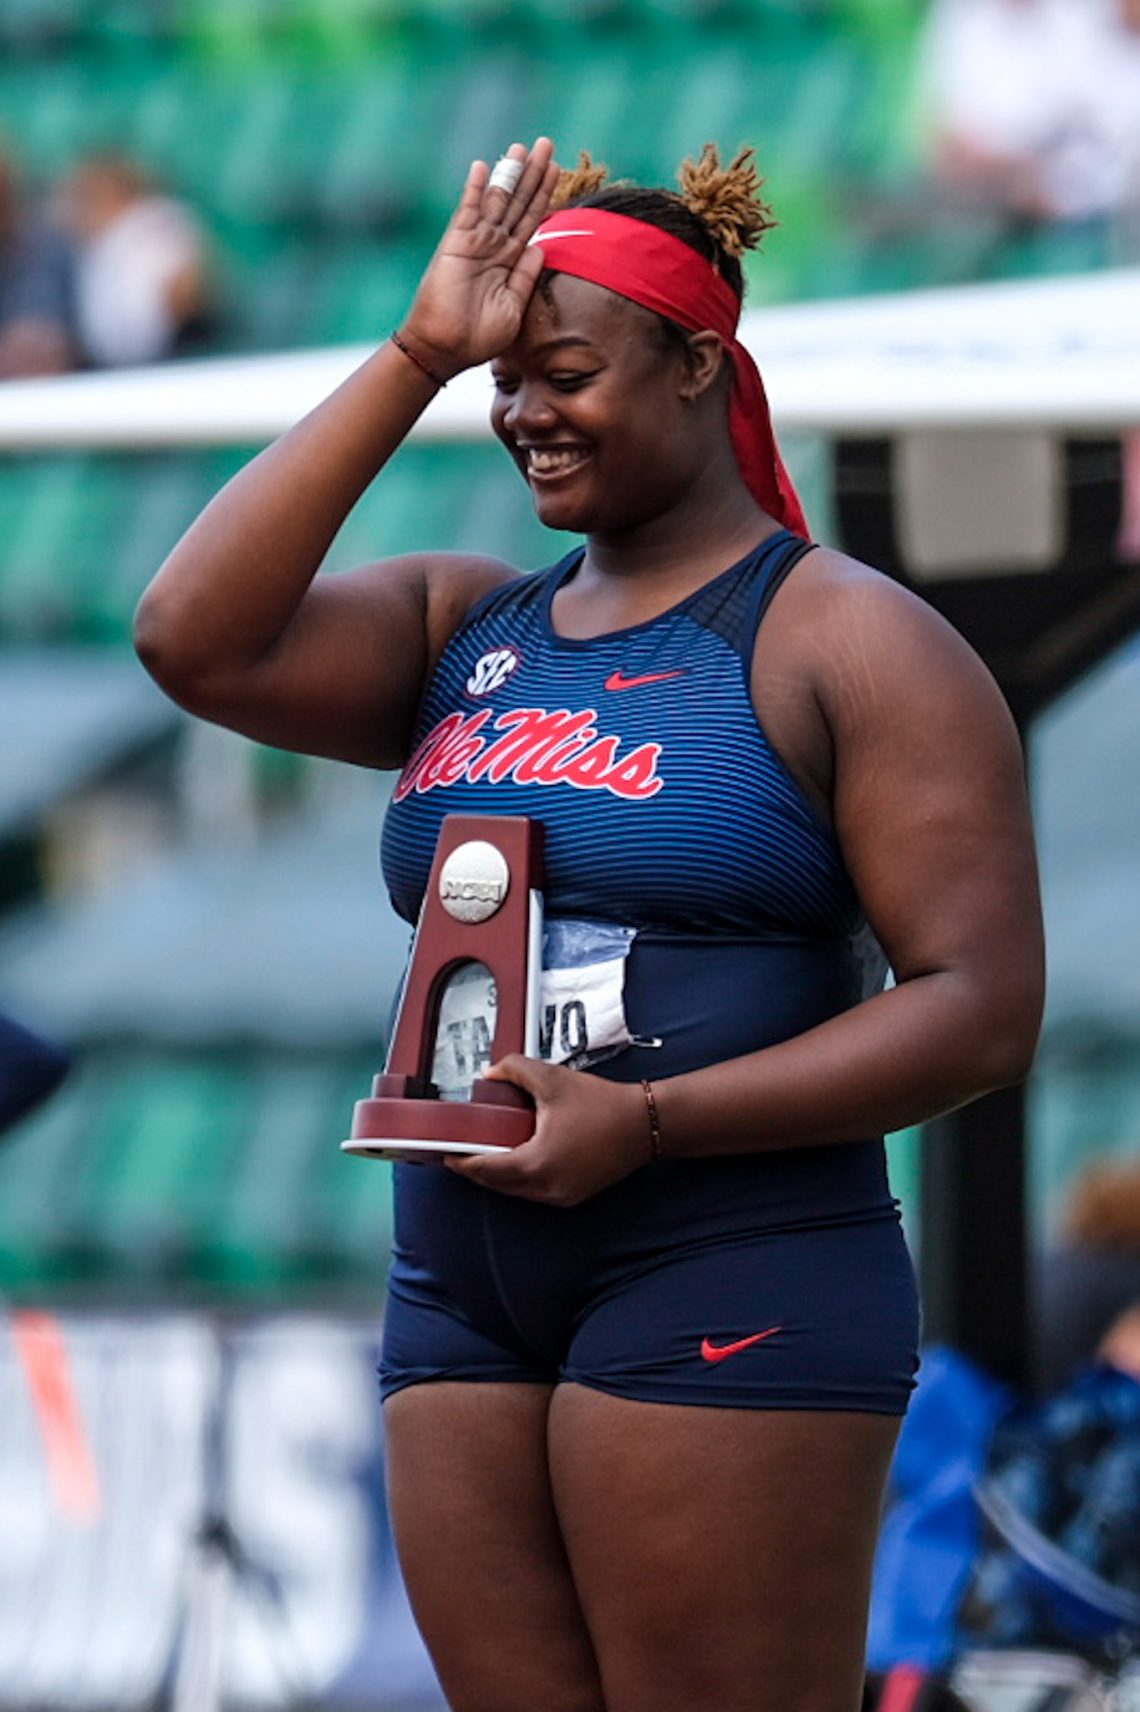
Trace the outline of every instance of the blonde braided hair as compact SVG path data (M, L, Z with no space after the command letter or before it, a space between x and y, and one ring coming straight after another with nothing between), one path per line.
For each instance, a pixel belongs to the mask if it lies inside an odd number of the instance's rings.
M595 193L609 182L609 170L603 163L595 163L587 151L581 150L575 167L563 167L551 198L550 209L554 211Z
M751 146L742 148L723 166L717 144L706 141L698 158L685 158L678 170L679 192L662 188L652 193L684 207L706 229L716 246L727 256L737 260L746 251L757 247L764 233L776 224L771 208L759 195L763 184ZM582 150L574 167L563 169L551 201L552 210L594 199L610 190L634 190L627 180L611 180L607 167Z
M713 142L706 142L697 161L686 159L679 168L680 200L709 230L728 255L738 258L746 251L757 247L764 233L776 224L771 208L759 195L763 182L755 163L754 150L750 147L741 148L726 166L721 165L718 148Z

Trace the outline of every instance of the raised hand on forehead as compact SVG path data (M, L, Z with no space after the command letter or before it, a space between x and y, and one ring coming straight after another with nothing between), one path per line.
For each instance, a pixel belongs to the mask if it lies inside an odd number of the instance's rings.
M494 172L482 160L472 163L458 206L425 273L402 331L445 377L489 359L514 341L543 267L542 251L527 244L547 211L559 174L550 138L539 138L529 151L523 144L512 144ZM507 163L516 163L520 171L514 188L507 187L514 174Z

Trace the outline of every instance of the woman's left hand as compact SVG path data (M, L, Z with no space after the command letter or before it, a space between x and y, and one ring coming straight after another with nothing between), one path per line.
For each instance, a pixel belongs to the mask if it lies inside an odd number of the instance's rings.
M533 1138L508 1152L447 1159L448 1168L476 1183L506 1193L562 1207L575 1206L647 1163L652 1153L646 1104L640 1084L622 1084L520 1055L511 1055L487 1070L487 1079L508 1081L527 1091L536 1102L537 1120Z

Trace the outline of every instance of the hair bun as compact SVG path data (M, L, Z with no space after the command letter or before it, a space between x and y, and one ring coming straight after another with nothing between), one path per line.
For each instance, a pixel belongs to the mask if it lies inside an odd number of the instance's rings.
M686 159L679 168L680 200L708 229L727 254L738 258L746 250L755 249L764 233L776 224L771 208L759 197L763 181L756 167L753 148L742 148L726 166L722 166L716 144L707 142L698 160Z
M609 180L609 169L603 164L594 162L588 152L582 150L575 167L562 169L549 204L551 210L560 209L568 203L593 194L602 188Z

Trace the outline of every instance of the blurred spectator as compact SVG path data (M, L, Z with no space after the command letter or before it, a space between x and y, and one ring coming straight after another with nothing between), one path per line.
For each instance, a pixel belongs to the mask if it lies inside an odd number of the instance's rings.
M922 91L933 130L933 172L943 198L1003 225L1126 221L1140 200L1140 0L935 0L928 20L921 72Z
M135 164L118 154L91 155L74 170L61 193L62 216L78 247L77 310L80 336L87 360L98 368L157 361L193 350L208 337L214 313L203 230L194 213L176 198L158 193Z
M1119 1659L1140 1636L1140 1383L1117 1363L1102 1359L1081 1369L1060 1389L1039 1403L1021 1405L1001 1421L991 1440L977 1494L985 1520L980 1549L959 1615L965 1646L1067 1650L1088 1658Z
M1097 1352L1098 1359L1140 1381L1140 1299L1135 1304L1117 1316L1101 1339Z
M28 209L22 194L16 164L0 145L0 378L21 378L62 372L76 365L77 347L74 331L74 281L71 252L65 238Z
M1059 1243L1042 1256L1036 1285L1036 1359L1038 1384L1043 1391L1053 1390L1078 1364L1097 1357L1129 1369L1137 1354L1137 1314L1140 1309L1140 1161L1092 1166L1076 1181Z

